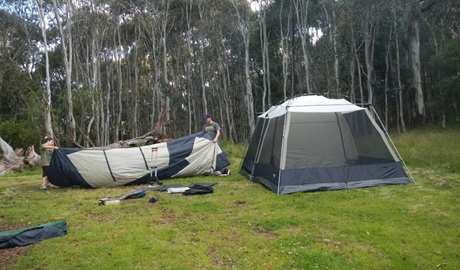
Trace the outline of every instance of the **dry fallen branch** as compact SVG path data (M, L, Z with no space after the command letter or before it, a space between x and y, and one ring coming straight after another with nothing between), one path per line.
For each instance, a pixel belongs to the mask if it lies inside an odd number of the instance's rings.
M0 137L0 175L2 175L9 172L20 171L26 167L29 166L35 167L40 165L40 155L37 154L34 149L34 146L29 147L27 151L24 153L23 149L18 149L14 150L11 146Z

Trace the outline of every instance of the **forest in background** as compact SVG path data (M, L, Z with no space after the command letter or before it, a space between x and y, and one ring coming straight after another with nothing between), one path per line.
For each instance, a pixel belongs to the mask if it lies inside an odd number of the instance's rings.
M120 140L138 137L158 127L165 137L176 138L202 130L204 113L210 113L222 127L224 138L235 143L247 141L255 127L257 115L275 104L298 95L313 94L345 99L363 106L373 105L387 128L403 132L408 128L431 124L445 125L459 122L460 80L460 0L390 1L363 0L60 0L0 0L0 130L0 136L15 148L39 143L45 134L52 134L64 148L79 145L87 147L107 145Z

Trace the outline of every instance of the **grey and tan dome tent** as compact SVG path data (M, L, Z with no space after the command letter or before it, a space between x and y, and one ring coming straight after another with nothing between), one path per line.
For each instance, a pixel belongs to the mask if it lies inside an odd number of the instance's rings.
M102 149L85 149L61 148L53 152L49 170L49 179L52 184L63 187L78 186L89 188L107 187L148 183L152 176L152 167L156 167L157 178L161 180L175 178L213 174L217 171L221 171L230 164L225 154L218 144L212 142L211 138L205 131L175 139L171 141L145 146L130 148Z
M346 189L384 185L405 184L411 183L402 166L400 157L398 158L384 133L379 127L371 115L368 109L357 106L343 99L329 99L322 96L300 96L273 107L259 116L257 124L241 166L240 173L246 176L252 181L261 183L277 194L283 194L308 191Z

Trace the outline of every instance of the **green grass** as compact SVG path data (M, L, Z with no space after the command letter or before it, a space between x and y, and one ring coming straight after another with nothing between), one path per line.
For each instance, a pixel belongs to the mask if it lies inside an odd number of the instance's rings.
M459 198L460 186L460 127L453 127L445 132L435 128L411 131L402 135L391 135L418 184L323 192L301 193L277 196L259 184L252 183L237 173L246 146L223 143L223 147L230 159L232 174L227 177L201 177L166 180L165 184L177 183L187 185L193 182L217 182L214 194L186 196L148 191L145 198L122 201L120 205L98 206L98 198L121 195L137 187L104 188L91 190L72 188L57 188L47 191L39 191L40 171L0 176L0 224L22 224L31 226L59 220L67 220L69 233L63 237L53 238L32 245L27 254L18 258L5 267L9 269L460 269L460 202ZM148 204L147 199L160 194L160 200L154 204Z

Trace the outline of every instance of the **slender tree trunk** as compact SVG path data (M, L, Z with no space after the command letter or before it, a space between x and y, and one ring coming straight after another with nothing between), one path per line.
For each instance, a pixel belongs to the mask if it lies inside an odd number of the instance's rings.
M284 34L283 29L283 19L282 15L283 11L283 5L284 1L281 1L281 9L279 14L281 36L282 56L282 63L283 85L283 100L286 101L287 99L287 87L288 77L289 55L289 36L290 26L291 16L291 12L289 12L287 20L287 31L286 35Z
M336 89L336 95L338 96L340 92L340 88L339 71L339 61L337 47L337 30L336 13L334 8L333 13L333 24L332 29L333 29L332 33L332 37L334 56L334 71L336 86L335 91Z
M168 16L169 12L170 0L162 0L163 5L165 9L165 10L163 14L162 31L163 53L163 70L164 82L168 84L169 79L168 78L167 57L167 34Z
M187 99L188 127L188 134L192 134L192 100L191 98L193 90L192 89L192 72L191 61L189 57L187 60L186 66L187 70L186 69L187 75L187 90L186 88L187 95ZM191 18L192 14L193 0L189 0L189 1L186 7L186 11L187 33L187 54L189 54L192 50L191 51L192 37L192 33Z
M265 19L266 11L264 7L263 6L263 1L259 1L259 9L260 7L259 16L259 34L261 46L262 62L263 91L262 92L262 111L266 111L266 105L267 85L267 63L266 65L267 59L266 46L265 33L264 33L266 25Z
M251 135L255 128L255 118L254 107L252 90L250 74L250 57L249 52L250 33L249 29L250 13L250 6L244 7L243 14L241 14L234 0L231 1L236 11L238 18L238 23L240 31L242 35L244 47L245 57L245 81L246 87L245 100L248 119L249 131Z
M46 89L44 99L44 108L45 128L48 135L55 137L52 127L51 110L52 106L51 95L51 80L49 59L48 48L48 44L46 28L47 28L45 18L45 11L43 5L43 0L34 0L37 7L39 14L41 31L44 44L45 63L46 81Z
M158 46L160 46L161 42L157 42L157 30L159 26L156 17L152 15L151 19L150 24L146 27L150 35L151 47L150 60L151 58L151 64L153 71L153 85L151 89L150 123L150 130L154 129L156 123L155 119L157 110L161 110L161 101L159 97L161 96L160 90L159 88L160 76L159 72L161 64L159 62L157 56L157 52L161 50Z
M385 128L388 129L388 82L388 74L390 70L389 56L390 54L391 40L393 28L391 26L388 40L386 52L385 57L385 63L386 67L385 74L385 90L384 94L385 104L385 117L384 121L385 125Z
M228 65L226 65L226 81L225 86L226 84L225 90L227 97L227 105L228 103L227 110L227 119L228 127L229 139L232 143L236 143L237 141L237 133L235 127L235 121L232 115L234 104L232 101L231 95L229 95L229 90L228 86L229 86L231 82L230 79L230 71Z
M355 61L354 57L353 57L350 62L350 69L349 67L350 73L350 78L351 82L350 91L350 97L351 103L355 104L356 103L355 88Z
M400 59L399 40L399 33L397 25L397 21L396 12L397 11L393 10L393 23L395 31L395 36L396 58L396 63L397 67L396 67L397 77L398 93L397 98L398 102L397 106L398 110L398 116L399 122L401 126L401 130L404 134L406 131L405 123L404 119L403 100L403 91L401 79Z
M76 124L73 111L72 86L71 84L72 80L73 49L72 38L72 17L73 5L71 1L67 0L65 9L60 10L62 11L65 10L64 15L66 16L65 20L67 23L64 32L64 28L60 16L60 11L57 5L56 0L53 0L55 18L57 22L61 39L61 43L64 63L66 87L67 99L67 119L68 131L71 138L72 144L75 145L76 141Z
M134 48L134 61L133 59L134 66L134 83L133 92L134 90L133 97L134 97L132 111L133 109L133 137L137 137L140 135L139 128L139 116L138 118L139 110L139 101L138 103L139 97L139 70L137 62L138 60L138 46L139 40L136 38ZM136 31L134 32L138 32L137 26L136 25ZM138 36L138 33L136 33L136 37Z
M167 48L167 30L169 15L168 17L170 6L171 0L162 0L162 2L164 10L162 18L163 19L162 24L162 34L163 56L163 76L164 84L163 82L164 90L162 94L160 90L160 95L159 97L162 102L163 100L163 96L161 95L164 95L164 105L166 105L166 100L168 97L168 90L167 90L169 86L168 71L168 66L167 61L168 57ZM170 116L169 111L167 111L166 116L166 121L170 123Z
M92 33L91 44L87 45L91 47L91 53L89 57L87 53L87 57L86 61L88 68L87 74L88 72L88 78L91 70L92 72L91 80L89 77L88 79L90 87L91 99L91 117L87 125L85 134L86 138L90 138L91 129L95 119L96 103L95 98L96 94L99 90L100 72L99 56L98 58L97 52L99 51L98 38L100 38L99 31L98 23L96 23L96 27L92 27ZM85 146L89 147L89 140L85 141ZM96 9L96 8L93 2L92 8L93 13Z
M307 94L311 95L313 92L311 88L310 75L310 64L308 46L307 48L309 42L308 37L308 24L307 20L308 16L308 12L309 0L293 0L296 11L297 20L299 24L299 34L301 38L302 47L303 53L303 58L305 71Z
M270 66L270 61L268 43L267 29L266 16L266 12L268 4L266 0L260 0L260 21L259 19L260 25L261 42L262 50L263 68L264 72L263 77L264 82L263 83L264 90L263 107L263 111L265 111L265 96L267 101L268 106L266 107L271 107L271 99Z
M325 78L326 76L326 84L327 90L326 95L329 99L330 97L331 88L330 77L331 77L330 74L328 60L326 56L323 56L324 60L324 64L326 71Z
M122 123L123 105L122 101L123 97L123 91L124 85L122 69L121 67L122 63L121 64L122 59L120 54L122 53L118 51L114 54L116 55L116 67L117 83L118 89L117 87L118 98L117 96L118 107L116 123L116 126L120 127L122 139L125 139L122 137L124 137L126 130ZM116 35L114 35L114 39L116 37L117 41L114 40L114 44L118 44L118 47L122 47L121 39L121 35L119 26L117 26L116 29Z
M363 23L364 44L365 50L365 59L367 75L368 103L373 106L374 104L373 91L374 75L374 50L375 46L374 46L377 28L377 25L371 21L370 14L367 19Z
M363 106L364 100L364 93L362 83L361 63L360 62L358 53L358 49L356 45L356 43L353 25L351 22L350 26L351 32L351 39L352 47L354 58L356 62L356 66L358 74L358 82L360 93L361 106ZM358 46L361 47L361 46L362 45Z
M333 61L334 65L333 66L335 83L334 92L334 96L338 96L340 92L339 77L339 63L337 49L337 33L336 16L336 12L334 6L334 2L333 0L331 6L332 12L332 20L330 16L328 9L326 5L326 0L321 0L321 4L325 15L328 27L328 31L329 41L332 46L333 52L333 56L334 60ZM329 81L329 76L327 76L328 82L328 94L330 90ZM328 70L328 63L327 58L325 64Z
M408 54L409 68L411 69L412 73L411 83L414 94L414 102L415 106L414 111L414 117L417 123L421 124L425 123L426 116L426 112L422 87L421 76L420 49L419 25L421 14L421 8L418 0L412 0L408 26Z

